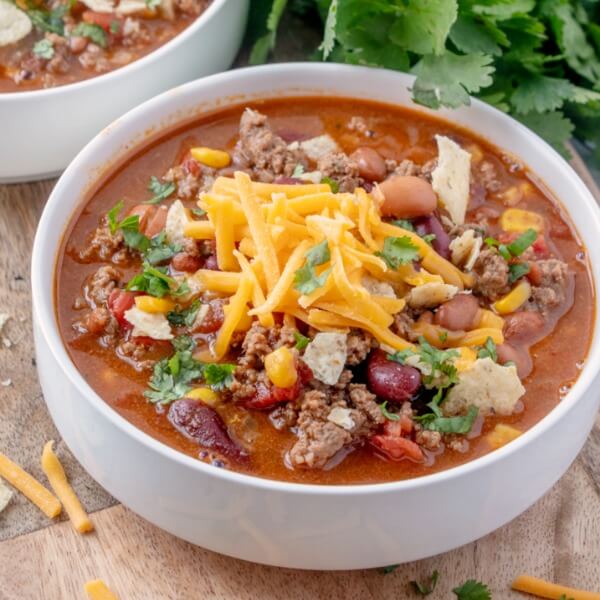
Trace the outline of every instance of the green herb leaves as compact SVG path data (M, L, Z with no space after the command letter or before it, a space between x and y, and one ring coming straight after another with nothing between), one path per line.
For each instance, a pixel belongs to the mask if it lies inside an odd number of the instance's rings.
M47 39L40 39L34 44L33 49L33 54L39 57L47 60L52 59L55 54L55 50L53 45L51 41Z
M491 594L486 584L484 584L475 580L468 580L459 587L452 589L458 600L491 600Z
M154 267L146 262L142 273L135 276L129 281L126 287L127 291L135 291L144 292L152 296L160 298L166 295L170 295L175 297L188 294L190 291L189 287L185 281L179 285L176 280L167 275L167 268Z
M408 236L403 236L399 237L389 237L385 238L382 252L377 252L376 255L383 259L391 269L397 269L400 265L409 263L419 258L419 252L417 246L414 245Z
M497 248L499 253L509 263L509 281L512 283L530 272L530 266L526 263L514 262L514 259L523 254L536 240L538 235L536 231L532 229L528 229L513 241L507 244L502 243L495 239L489 237L484 240L488 246Z
M384 417L388 420L392 421L396 421L400 420L400 416L398 414L390 412L387 407L388 401L386 400L380 405L379 406L382 413Z
M410 582L412 587L415 592L423 597L430 595L435 590L439 577L439 572L435 569L432 574L425 580L420 582L414 580Z
M294 279L294 288L306 295L311 293L315 290L324 285L331 271L330 267L317 276L316 267L324 264L330 260L330 252L327 240L325 240L307 251L305 265L296 271Z
M42 31L64 36L64 17L69 13L70 5L69 3L65 4L61 4L51 11L47 11L38 9L33 9L27 10L27 14L31 20L33 25Z
M176 189L175 183L171 182L161 182L157 177L153 176L150 179L147 189L154 194L152 198L144 202L144 204L156 204L169 197Z
M204 366L203 371L203 376L206 384L216 391L220 391L230 386L233 380L233 376L236 366L235 364L225 364L209 363Z
M107 48L107 33L100 25L83 22L81 22L74 27L71 33L72 36L81 36L87 38L94 43L103 48Z
M496 363L498 359L497 353L496 346L492 338L488 337L483 347L478 351L477 356L479 358L489 358Z
M295 348L300 351L306 348L310 342L311 340L297 331L294 331L294 337L296 344L295 343Z
M192 327L194 323L201 306L201 303L200 299L195 299L188 307L183 309L170 311L167 315L167 318L170 323L176 326Z

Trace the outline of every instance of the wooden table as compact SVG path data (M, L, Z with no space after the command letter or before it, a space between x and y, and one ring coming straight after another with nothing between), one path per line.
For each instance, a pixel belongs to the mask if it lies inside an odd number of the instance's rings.
M42 480L39 459L44 441L56 439L60 456L80 498L92 513L97 532L84 536L75 533L68 522L51 523L18 493L0 517L0 600L66 600L84 598L82 586L89 579L102 577L123 600L174 599L337 599L354 598L399 599L412 597L408 581L428 576L435 568L441 573L440 582L431 599L453 597L451 589L470 577L489 583L495 600L523 597L509 590L510 579L522 572L589 589L600 590L600 418L579 458L548 494L518 519L483 539L446 554L399 567L387 576L380 570L345 572L302 572L258 566L202 550L161 531L119 505L84 472L60 440L44 404L37 378L30 321L30 254L37 221L54 181L45 182L0 187L0 311L12 316L4 331L10 344L0 344L0 440L0 449ZM577 157L573 164L600 199L600 193L582 163Z

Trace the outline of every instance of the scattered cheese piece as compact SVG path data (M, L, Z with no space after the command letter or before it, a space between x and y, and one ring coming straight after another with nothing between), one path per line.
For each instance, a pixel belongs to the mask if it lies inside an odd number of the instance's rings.
M181 245L185 239L185 229L190 219L184 206L180 200L176 200L169 208L167 214L165 226L166 239L171 243Z
M515 366L502 366L496 363L490 357L475 360L472 367L460 374L458 383L449 391L446 399L441 406L445 415L452 416L466 413L471 405L477 406L482 417L492 413L506 416L512 413L519 398L526 392L519 379Z
M11 2L7 0L0 0L0 47L13 44L26 37L32 31L32 23L28 15L23 11L18 8Z
M48 441L44 447L41 460L42 468L48 479L52 488L63 504L68 515L75 529L80 533L85 533L93 530L95 528L81 505L75 493L69 484L65 473L61 463L53 451L53 441Z
M432 174L432 187L437 194L442 204L448 212L454 223L463 225L469 199L470 177L470 154L461 148L457 143L445 136L435 135L438 147L438 163Z
M0 514L6 507L11 499L13 494L11 490L6 486L0 477Z
M328 385L333 385L337 383L343 370L346 361L347 351L346 343L347 335L345 334L329 332L322 332L315 335L313 339L307 346L303 356L303 360L311 370L315 378Z
M161 0L159 9L162 17L168 20L174 20L175 16L175 11L174 0Z
M88 596L89 600L118 600L117 596L113 593L111 591L105 583L101 579L97 579L87 582L84 586L84 590Z
M134 326L132 333L133 337L140 336L146 336L156 340L170 340L174 337L171 331L171 327L165 315L158 313L154 314L145 312L135 306L124 313L125 319Z
M336 406L332 408L326 419L348 431L350 431L355 427L355 423L352 418L350 409Z
M522 435L521 431L515 428L499 422L492 431L486 435L486 439L492 448L497 449L512 441Z
M0 475L23 494L50 518L53 518L59 515L61 511L61 502L39 482L0 452Z
M519 575L513 582L511 587L516 590L544 598L555 600L560 600L564 598L575 600L600 600L600 593L581 590L545 581L541 579L527 575Z
M300 142L296 141L288 145L289 150L301 149L311 160L317 162L322 157L339 151L339 147L330 135L324 134Z
M459 288L453 285L442 283L426 283L413 288L408 295L408 304L414 308L429 308L437 306L449 300L458 293Z
M456 238L450 243L451 259L454 264L463 268L468 271L472 270L480 253L483 241L481 237L476 235L474 229L468 229L460 236Z

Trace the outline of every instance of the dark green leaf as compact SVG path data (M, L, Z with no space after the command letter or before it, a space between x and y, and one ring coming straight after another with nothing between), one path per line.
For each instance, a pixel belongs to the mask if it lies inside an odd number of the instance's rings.
M435 590L439 577L439 572L435 569L432 574L424 581L420 582L414 580L410 582L415 592L420 595L424 597L430 594Z
M64 18L69 12L70 8L70 4L62 4L50 11L35 9L27 10L27 14L31 20L33 25L44 32L54 33L61 36L64 36Z
M495 363L498 360L496 346L492 338L488 337L484 345L478 352L477 357L480 358L485 358L490 357Z
M303 294L308 295L318 288L322 287L326 282L331 271L331 267L328 268L319 275L316 274L315 266L311 266L307 263L306 265L296 271L294 279L294 288Z
M493 35L486 27L484 22L479 22L469 16L461 15L454 24L450 32L450 39L457 49L466 54L477 53L492 55L496 56L502 53L501 49Z
M233 381L233 376L236 366L235 364L215 363L209 363L204 366L203 375L206 384L216 391L220 391L230 386Z
M306 348L306 346L310 343L311 339L294 330L294 336L296 344L295 343L295 348L300 351Z
M279 23L287 5L287 0L273 0L270 13L267 19L267 33L258 39L253 46L250 56L249 61L252 65L264 63L267 59L269 53L275 46L277 30Z
M399 237L389 237L385 238L382 252L375 253L382 258L390 268L397 269L400 265L409 263L419 258L419 252L417 246L414 245L408 236L403 236Z
M108 211L107 215L107 219L110 231L114 235L119 227L119 223L118 218L120 213L124 207L124 203L121 199L114 207Z
M491 594L486 584L484 584L475 580L468 580L461 586L453 589L453 593L456 595L458 600L491 600Z
M435 431L448 434L459 434L463 435L469 433L478 414L478 410L475 406L471 406L465 416L444 417L433 414L427 414L417 418L419 422L424 429Z
M148 190L153 193L153 197L150 199L144 202L144 204L156 204L167 198L175 191L176 187L175 183L171 182L161 182L156 176L152 176L147 187Z
M339 183L335 180L329 177L324 177L321 179L321 183L329 185L333 193L338 193L339 191Z
M382 568L383 574L386 575L391 573L395 571L400 565L398 564L392 564L394 565L389 565Z
M167 315L167 318L173 325L191 327L194 323L199 310L201 306L201 302L200 299L195 299L188 307L183 309L170 311Z
M129 281L126 287L127 290L144 292L155 297L162 297L166 295L177 296L185 295L189 293L189 287L185 281L179 286L177 281L166 274L166 269L159 267L154 267L146 262L142 273L135 276Z
M532 112L541 112L551 111L562 107L565 101L575 97L575 86L565 79L560 78L548 77L540 75L531 75L523 79L511 97L511 103L516 111L520 113L525 114Z

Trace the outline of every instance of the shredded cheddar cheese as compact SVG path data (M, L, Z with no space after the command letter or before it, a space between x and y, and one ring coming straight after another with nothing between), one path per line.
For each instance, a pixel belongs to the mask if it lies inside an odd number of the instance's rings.
M89 599L90 600L118 600L117 596L115 595L101 579L97 579L88 582L84 585L84 589Z
M52 488L63 504L68 515L75 529L80 533L91 532L94 528L93 524L84 510L80 502L68 481L61 463L53 451L53 441L48 441L44 447L41 460L42 468L48 479Z
M399 350L415 346L392 331L395 315L403 310L413 289L431 284L461 290L472 285L473 277L442 257L416 233L382 221L380 214L381 199L376 189L370 194L359 188L353 193L334 193L328 184L282 185L253 182L246 173L236 172L233 178L218 177L210 190L201 194L197 205L207 212L207 220L191 221L185 224L184 234L194 239L214 239L220 271L199 270L192 276L201 290L231 296L225 308L225 319L210 354L212 360L219 360L227 354L233 332L249 328L248 316L255 318L265 327L274 327L276 313L282 314L284 323L295 324L297 319L321 331L347 331L351 328L364 329L387 347ZM480 329L449 337L449 346L474 346L490 337L497 343L502 343L501 319L491 313L481 315ZM418 271L408 259L391 262L383 257L387 238L405 238L401 241L421 263ZM438 346L440 330L431 325L420 332ZM314 248L325 248L323 259L313 264L308 263L308 256Z
M47 517L52 518L57 517L60 513L62 508L59 500L40 483L28 473L8 458L4 454L0 453L0 475L13 486L22 493L43 512Z
M600 593L581 590L545 581L541 579L526 575L520 575L513 581L512 586L513 589L540 597L555 600L559 600L564 597L564 598L576 600L600 600Z

